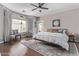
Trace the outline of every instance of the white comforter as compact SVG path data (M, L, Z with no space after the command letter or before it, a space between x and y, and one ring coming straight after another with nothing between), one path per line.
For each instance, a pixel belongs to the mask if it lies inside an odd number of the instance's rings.
M58 33L45 32L41 32L37 33L37 34L33 36L33 38L46 41L51 43L59 45L67 50L69 50L68 40L68 36L66 34Z

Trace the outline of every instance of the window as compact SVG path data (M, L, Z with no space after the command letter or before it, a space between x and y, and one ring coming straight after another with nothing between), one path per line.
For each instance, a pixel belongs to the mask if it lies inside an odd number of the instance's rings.
M25 20L13 19L12 20L12 30L18 30L19 33L24 32L26 32L26 28L27 30L26 25L27 25Z

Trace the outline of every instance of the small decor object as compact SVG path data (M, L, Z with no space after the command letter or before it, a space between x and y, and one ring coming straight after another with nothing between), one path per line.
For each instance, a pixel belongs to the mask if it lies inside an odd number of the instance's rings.
M73 31L71 34L74 35Z
M60 27L60 19L56 19L52 21L53 28L54 27Z
M75 33L71 32L73 33L68 33L69 38L69 42L75 42L76 37L75 39Z

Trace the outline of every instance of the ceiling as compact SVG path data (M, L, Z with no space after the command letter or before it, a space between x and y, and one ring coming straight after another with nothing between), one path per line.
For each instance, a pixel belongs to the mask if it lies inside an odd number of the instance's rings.
M41 14L39 11L41 9L38 9L34 11L31 10L35 8L35 7L30 5L30 3L3 3L1 4L13 11L21 13L26 15L39 16L40 17L48 15L53 14L60 12L61 12L74 9L79 8L79 3L47 3L43 6L45 7L48 7L50 9L46 10L42 10ZM37 5L37 3L34 4ZM21 11L25 10L24 11L24 12Z

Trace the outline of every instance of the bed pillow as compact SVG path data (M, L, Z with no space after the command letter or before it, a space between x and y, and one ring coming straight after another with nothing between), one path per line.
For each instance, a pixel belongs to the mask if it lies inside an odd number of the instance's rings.
M69 50L68 39L67 35L59 33L55 33L45 32L41 32L37 33L37 34L33 36L33 38L45 41L49 43L52 43L58 45L67 50Z

